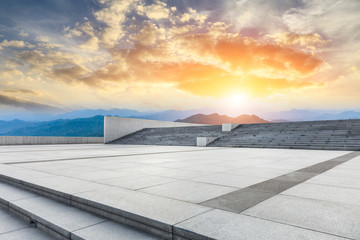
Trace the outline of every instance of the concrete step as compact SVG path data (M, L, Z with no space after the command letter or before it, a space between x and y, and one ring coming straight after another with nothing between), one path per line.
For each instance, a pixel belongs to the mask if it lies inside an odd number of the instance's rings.
M210 208L203 206L145 193L95 183L91 184L88 182L71 178L71 186L68 179L63 177L56 179L56 182L49 182L45 179L37 178L25 180L20 177L10 176L10 174L0 173L0 181L45 197L48 200L41 200L44 205L50 199L60 202L70 207L79 209L86 212L95 218L107 219L111 220L124 227L129 226L129 231L134 228L141 232L145 232L151 235L143 234L143 238L137 239L155 239L150 236L171 240L176 238L181 239L186 236L178 236L176 224L192 217L210 210ZM62 229L64 225L60 225L61 228L54 228L66 237L69 231ZM11 201L9 205L12 209L19 209L19 205L12 205ZM17 211L22 213L31 210L26 208L25 211ZM29 170L29 174L33 174L34 170ZM99 237L95 239L112 239ZM76 234L75 229L70 235ZM73 238L76 239L89 239L87 238ZM120 239L132 239L130 238L117 238Z
M24 220L8 210L7 206L0 204L0 239L3 240L56 240L55 238L38 229L30 222Z
M115 240L124 239L160 239L156 237L133 228L126 225L115 222L69 205L31 192L12 185L0 182L0 202L5 208L14 213L29 223L31 223L39 229L57 239L91 240L104 239Z

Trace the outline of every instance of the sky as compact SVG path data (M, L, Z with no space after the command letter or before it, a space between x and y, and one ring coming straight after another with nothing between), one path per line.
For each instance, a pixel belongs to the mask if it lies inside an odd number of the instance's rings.
M230 114L293 109L360 109L360 1L356 0L203 0L117 0L0 0L0 112L5 113L22 112L54 113L86 108L127 108L145 111L170 109L179 110L209 108L221 109Z

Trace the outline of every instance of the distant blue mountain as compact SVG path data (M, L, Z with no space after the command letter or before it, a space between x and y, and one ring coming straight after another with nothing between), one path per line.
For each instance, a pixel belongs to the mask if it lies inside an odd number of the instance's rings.
M308 121L313 120L321 114L316 111L313 111L301 109L291 109L293 110L275 112L271 112L267 113L259 114L258 115L263 118L272 121L276 120L295 121Z
M9 121L0 121L0 135L8 132L17 128L22 127L30 127L35 126L38 124L35 122L28 122L16 119L15 120Z
M126 109L115 109L117 108L109 110L101 109L85 109L73 111L66 113L54 116L57 119L69 119L82 118L86 118L95 116L100 115L105 116L109 116L130 117L137 117L147 115L152 113L154 112L140 112L136 110Z
M94 116L96 117L86 118L69 119L65 120L61 119L52 121L36 122L26 122L17 120L8 122L9 123L7 128L2 127L7 125L3 121L0 125L0 135L15 136L68 136L91 137L102 137L104 128L104 116ZM8 132L6 129L10 129Z
M110 110L100 109L84 109L72 111L56 115L38 114L26 112L22 113L8 115L0 114L0 120L8 120L6 121L17 119L25 121L49 121L59 119L66 119L87 118L99 115L106 116L112 116L123 117L148 119L170 121L176 121L174 120L185 118L198 113L203 113L205 114L214 112L212 111L214 110L206 109L187 110L181 111L174 110L160 111L149 111L141 112L136 110L128 109L119 109L115 108Z
M211 112L213 110L207 109L204 109L200 110L186 110L182 111L172 110L162 111L164 112L158 112L146 115L140 116L132 116L132 118L137 118L153 120L172 121L178 120L179 119L183 119L196 114L203 113Z
M323 114L315 118L317 119L314 120L334 120L351 119L360 119L360 112L352 111L347 111L337 114Z
M270 112L268 113L258 114L263 118L272 121L282 120L287 121L306 121L327 120L331 120L354 119L360 119L360 112L356 111L337 111L315 110L297 109L293 109L288 111Z

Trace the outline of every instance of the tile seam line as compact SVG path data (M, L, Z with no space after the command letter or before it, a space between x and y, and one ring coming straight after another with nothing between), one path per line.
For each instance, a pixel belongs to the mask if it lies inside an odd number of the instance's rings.
M349 189L356 190L360 190L360 187L357 188L353 187L347 187L335 185L331 185L319 183L309 182L305 182L308 184L310 184L322 186L333 187L340 188Z
M73 234L74 234L78 231L91 227L107 222L111 222L113 220L108 219L104 219L103 221L97 223L91 224L87 226L83 227L73 230L72 229L70 233ZM85 212L87 211L81 210Z
M89 157L69 158L62 159L46 160L24 161L22 162L12 162L0 163L3 164L7 165L26 164L36 163L49 162L66 161L79 160L92 159L103 158L122 157L136 156L147 155L166 154L177 153L198 152L207 151L222 150L224 149L200 149L198 150L177 151L159 152L143 153L135 154L117 155L97 156Z
M317 230L300 226L295 225L282 222L269 219L265 218L258 217L242 213L239 213L239 215L243 215L249 217L262 220L271 222L275 223L289 226L294 227L311 231L316 232L333 236L338 237L339 237L351 240L356 240L355 238L351 238L344 236L334 234Z
M34 227L28 226L26 227L17 229L6 232L0 233L0 236L3 235L19 231L26 229L29 229ZM11 213L8 209L7 211L10 213ZM14 215L12 214L11 214L12 216ZM17 217L16 215L15 217ZM22 221L21 219L20 221Z
M353 151L351 152L343 155L315 164L287 173L274 178L272 178L262 182L263 183L269 181L273 180L279 177L287 175L293 173L298 172L302 172L301 170L315 166L326 162L333 161L336 159L346 158L346 160L344 161L335 161L335 162L339 163L335 166L320 173L316 173L316 175L310 177L304 180L298 182L292 186L272 196L268 197L268 198L253 205L241 211L240 213L261 203L262 202L266 201L266 200L278 195L285 191L302 183L329 170L346 162L356 157L360 156L360 151ZM200 205L207 206L205 203L212 200L219 199L222 197L236 192L235 190L234 192L222 195L206 201L199 203ZM253 186L262 183L256 183L243 189L255 189L251 187ZM260 189L257 191L262 191L267 192L265 191ZM234 211L225 210L225 211L234 212ZM236 191L241 191L242 189L240 189Z
M299 196L293 195L285 194L279 193L281 194L277 194L279 195L288 197L297 198L308 200L314 201L317 202L325 202L339 206L340 205L344 205L352 207L360 208L360 205L356 205L347 203L342 203L329 200L324 200L312 198ZM245 210L240 213L240 214L245 211Z

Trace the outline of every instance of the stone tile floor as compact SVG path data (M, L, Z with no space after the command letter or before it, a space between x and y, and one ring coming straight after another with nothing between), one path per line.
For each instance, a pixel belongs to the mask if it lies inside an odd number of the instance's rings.
M192 238L197 234L218 239L360 239L360 152L338 151L230 148L215 148L119 145L83 144L85 145L64 145L0 146L0 174L63 192L87 198L152 219L175 226L175 234ZM0 232L0 239L5 234Z

